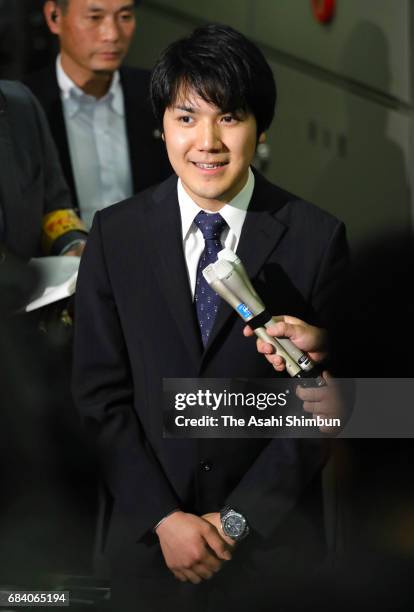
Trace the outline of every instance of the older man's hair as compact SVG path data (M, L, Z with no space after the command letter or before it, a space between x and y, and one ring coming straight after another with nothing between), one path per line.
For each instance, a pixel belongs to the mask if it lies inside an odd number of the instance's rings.
M61 10L62 12L66 12L68 8L69 4L69 0L54 0L56 4Z
M66 12L68 8L70 0L54 0L56 4L62 11L62 12ZM140 3L136 0L133 0L133 3L135 6L139 4Z

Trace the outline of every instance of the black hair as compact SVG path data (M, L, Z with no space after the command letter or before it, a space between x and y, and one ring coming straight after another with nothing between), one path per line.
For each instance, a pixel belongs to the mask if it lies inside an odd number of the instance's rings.
M229 26L220 24L210 24L193 30L192 34L169 45L162 53L152 72L151 83L151 99L155 115L161 127L165 110L176 102L178 96L187 92L193 91L205 101L218 107L224 112L235 112L240 111L252 113L256 119L258 136L270 126L274 115L276 100L276 86L272 71L264 56L257 46L244 36Z

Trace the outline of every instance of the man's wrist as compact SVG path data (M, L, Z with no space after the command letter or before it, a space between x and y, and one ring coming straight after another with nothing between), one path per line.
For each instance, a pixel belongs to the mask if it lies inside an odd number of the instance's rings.
M159 526L168 518L173 514L177 512L181 512L179 508L175 508L163 517L153 528L153 532L155 533Z

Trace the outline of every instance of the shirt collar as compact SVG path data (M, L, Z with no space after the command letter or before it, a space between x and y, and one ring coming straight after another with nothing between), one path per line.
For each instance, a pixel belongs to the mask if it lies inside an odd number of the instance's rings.
M122 117L124 117L124 111L123 98L119 70L114 73L109 90L105 96L99 100L83 92L64 71L61 62L60 53L56 60L57 81L67 110L70 117L73 117L78 111L82 104L93 102L102 104L106 104L115 112Z
M248 173L248 179L245 185L239 193L229 203L225 204L219 212L228 224L229 228L236 236L239 241L242 228L250 201L253 193L255 182L255 177L250 167ZM180 178L178 178L177 187L178 198L181 218L183 240L186 240L192 226L194 219L202 209L194 202L185 190L183 186Z

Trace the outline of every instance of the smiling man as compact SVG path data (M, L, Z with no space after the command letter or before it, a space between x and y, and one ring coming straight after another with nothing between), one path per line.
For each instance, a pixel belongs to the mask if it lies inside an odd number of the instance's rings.
M54 65L25 79L25 83L30 87L45 108L67 182L85 223L89 228L95 211L127 197L167 177L171 172L148 102L149 71L121 66L135 32L134 0L47 0L44 5L44 13L50 31L59 38L60 52Z
M257 124L254 115L242 110L227 112L209 103L194 92L183 91L179 93L174 105L166 109L163 120L163 126L169 157L176 173L180 178L186 192L201 208L215 212L221 209L223 205L229 202L244 188L248 179L249 167L257 145Z
M324 555L320 472L325 455L318 441L251 439L163 439L162 388L163 378L190 378L275 377L273 366L256 351L254 342L243 337L243 322L206 284L201 272L223 246L237 250L255 286L272 313L288 313L313 323L326 324L330 317L330 296L346 262L347 251L343 224L333 217L272 184L251 168L255 148L272 121L276 98L274 75L258 47L228 26L209 25L168 47L153 70L151 85L152 102L176 176L123 203L96 214L78 279L74 374L74 393L102 463L111 512L106 551L110 562L114 609L130 610L231 611L275 609L294 595L302 570L307 579Z

